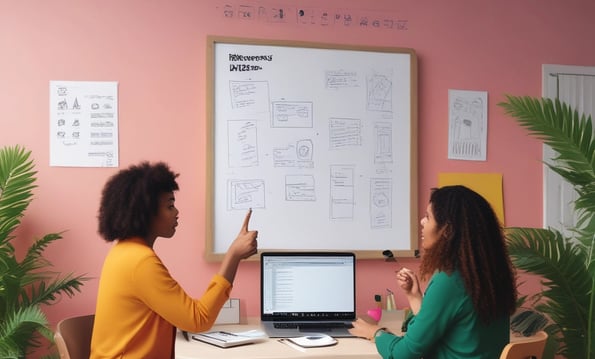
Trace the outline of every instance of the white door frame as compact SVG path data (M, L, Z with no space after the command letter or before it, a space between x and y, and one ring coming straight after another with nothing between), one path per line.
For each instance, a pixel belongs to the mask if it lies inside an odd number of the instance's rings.
M544 165L543 180L543 223L544 227L553 227L566 234L565 228L576 223L573 210L569 203L574 201L576 197L576 193L573 188L569 185L558 175ZM558 75L562 74L571 75L578 75L595 76L595 67L563 65L544 64L542 67L542 96L553 99L558 97ZM544 162L549 162L554 154L553 150L546 145L543 146L543 158Z

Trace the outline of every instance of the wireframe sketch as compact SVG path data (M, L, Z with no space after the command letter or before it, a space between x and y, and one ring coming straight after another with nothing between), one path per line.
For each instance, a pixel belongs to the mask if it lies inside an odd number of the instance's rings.
M311 102L272 101L272 127L277 128L313 128L313 104Z
M325 80L326 88L329 89L355 88L360 87L358 79L358 75L356 71L335 70L333 71L330 70L325 72Z
M310 175L287 175L285 178L285 199L288 201L316 201L315 185L315 181L314 176Z
M449 90L449 153L448 157L451 159L474 160L486 160L487 122L487 92L453 90Z
M313 157L314 149L313 141L309 139L303 139L290 144L285 147L281 147L273 148L273 167L279 167L304 168L310 168L314 167Z
M361 120L357 119L339 118L331 118L329 121L329 148L334 150L346 147L360 146L362 142L362 129Z
M244 113L263 113L269 111L269 104L270 100L269 95L269 85L267 81L230 81L230 89L231 109L240 110Z
M354 216L355 197L354 190L354 170L353 166L333 165L330 169L330 216L331 220L352 220Z
M228 210L246 210L250 208L265 208L265 182L261 179L253 179L249 180L228 180Z
M367 109L371 111L392 112L393 108L392 100L393 96L392 75L382 74L372 74L367 79Z
M230 120L228 123L228 164L230 168L249 167L258 166L259 160L258 162L257 130L256 121L252 120Z
M374 161L376 164L389 163L393 163L392 134L392 123L388 122L377 122L374 127L375 133L375 146Z
M370 183L370 223L372 229L391 228L392 226L392 180L389 178L371 178Z

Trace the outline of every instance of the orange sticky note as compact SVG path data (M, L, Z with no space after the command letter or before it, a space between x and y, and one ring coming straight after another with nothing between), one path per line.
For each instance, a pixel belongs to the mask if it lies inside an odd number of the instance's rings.
M463 185L473 190L483 196L491 205L503 226L505 223L503 200L502 174L496 173L440 173L438 177L438 183L439 187L450 185Z

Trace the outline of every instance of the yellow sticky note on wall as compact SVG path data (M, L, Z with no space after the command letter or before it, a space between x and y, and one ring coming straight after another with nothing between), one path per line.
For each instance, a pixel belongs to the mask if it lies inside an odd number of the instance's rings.
M438 177L438 185L439 187L451 185L463 185L473 190L483 196L491 205L503 226L505 225L505 221L503 201L502 174L496 173L440 173Z

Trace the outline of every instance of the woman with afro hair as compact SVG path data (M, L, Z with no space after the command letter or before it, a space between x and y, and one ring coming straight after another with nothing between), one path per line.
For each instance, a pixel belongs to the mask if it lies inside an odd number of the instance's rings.
M174 358L176 328L186 331L197 332L207 330L212 326L222 306L228 299L240 261L257 253L257 231L248 230L251 211L247 213L239 233L225 254L219 269L200 298L191 298L172 277L153 249L154 244L158 237L171 238L177 229L179 212L175 205L174 191L178 191L177 176L165 163L143 162L120 171L110 178L103 188L99 211L99 232L106 241L114 242L105 259L100 277L91 346L91 359L108 358Z

